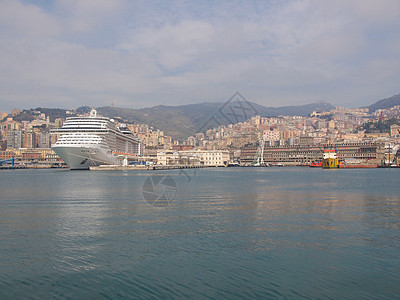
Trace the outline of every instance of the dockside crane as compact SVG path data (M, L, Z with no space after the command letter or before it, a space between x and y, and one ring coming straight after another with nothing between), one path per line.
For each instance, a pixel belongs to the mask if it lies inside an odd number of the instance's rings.
M10 162L11 161L12 162L12 166L16 165L15 164L15 158L13 157L10 159L8 159L0 161L0 166L4 163Z
M257 149L254 159L252 163L253 166L260 166L264 165L264 156L265 138L265 134L263 133L262 139L261 139L259 143L260 143Z

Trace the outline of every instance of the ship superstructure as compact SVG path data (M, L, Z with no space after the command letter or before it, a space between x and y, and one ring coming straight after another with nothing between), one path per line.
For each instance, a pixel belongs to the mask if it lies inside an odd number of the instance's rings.
M117 126L113 119L97 116L96 110L92 109L88 117L73 117L67 118L62 128L54 130L51 133L59 135L57 142L51 147L64 161L72 169L87 169L91 166L119 164L126 156L140 156L142 153L142 144L139 138L135 137L127 128L124 124Z
M339 162L338 160L336 151L332 149L324 149L322 164L322 167L325 169L339 168Z

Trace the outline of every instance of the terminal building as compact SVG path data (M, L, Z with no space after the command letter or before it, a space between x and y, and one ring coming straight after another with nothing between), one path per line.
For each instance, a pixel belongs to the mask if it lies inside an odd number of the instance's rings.
M292 146L264 146L263 157L264 163L272 165L277 164L291 166L304 166L309 165L313 162L317 162L322 160L323 152L325 145L321 144L300 144ZM382 164L385 153L385 144L376 142L357 142L353 143L343 143L333 144L332 147L336 150L339 161L356 160L368 164ZM257 146L251 145L241 149L240 164L243 165L250 165L255 161L257 153Z
M181 165L204 166L226 166L229 162L230 156L229 151L225 150L188 150L184 151L163 151L157 152L157 164L162 165Z

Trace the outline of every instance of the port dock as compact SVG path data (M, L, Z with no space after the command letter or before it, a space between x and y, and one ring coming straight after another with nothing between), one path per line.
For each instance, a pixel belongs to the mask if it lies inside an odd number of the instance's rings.
M92 171L117 171L138 170L160 170L181 169L203 168L214 167L223 167L225 166L205 165L150 165L130 165L126 166L116 165L101 165L99 166L92 166L88 168Z
M0 165L0 169L24 169L28 168L26 166L18 165L13 165L15 166L9 165Z

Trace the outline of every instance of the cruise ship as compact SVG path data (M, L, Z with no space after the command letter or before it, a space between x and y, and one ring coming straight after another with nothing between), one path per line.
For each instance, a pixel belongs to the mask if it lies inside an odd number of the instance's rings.
M93 108L88 117L73 117L67 118L65 123L62 128L53 130L52 133L58 135L58 139L52 148L58 155L72 170L83 169L87 169L91 166L121 164L126 157L136 157L141 155L143 150L141 140L133 135L131 131L123 123L118 127L113 119L97 116L97 111Z

